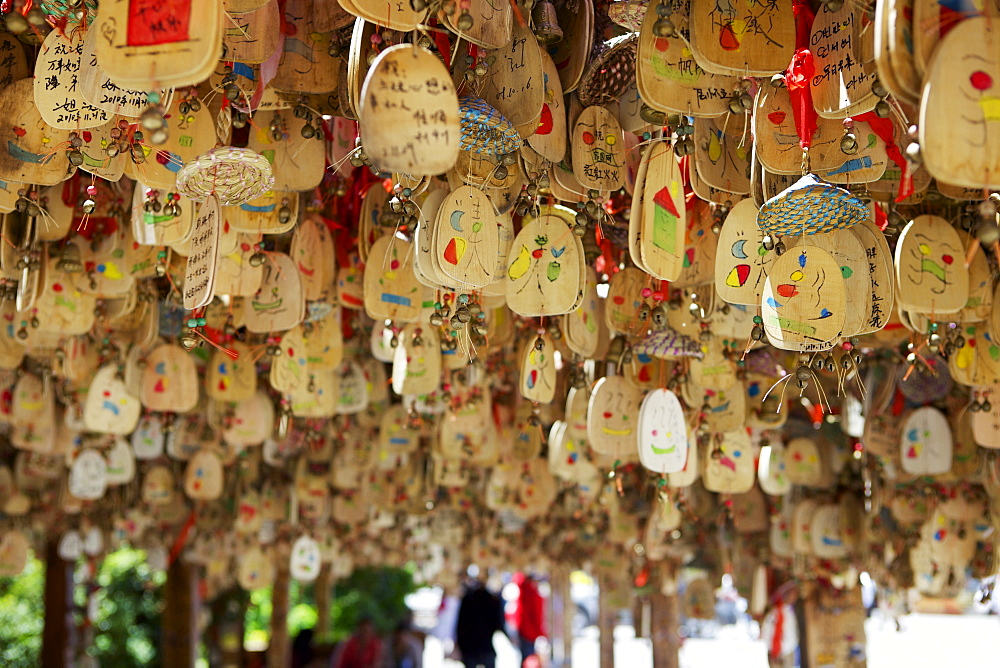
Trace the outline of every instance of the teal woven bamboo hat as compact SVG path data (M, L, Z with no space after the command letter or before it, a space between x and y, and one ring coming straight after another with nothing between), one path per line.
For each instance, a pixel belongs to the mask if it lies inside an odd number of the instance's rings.
M520 149L523 144L522 140L515 127L496 109L481 99L469 96L459 99L460 123L460 149L472 153L490 155L503 155Z
M846 190L822 181L815 174L806 174L798 181L764 203L757 216L758 227L768 235L817 234L851 226L870 217L868 207L858 198Z

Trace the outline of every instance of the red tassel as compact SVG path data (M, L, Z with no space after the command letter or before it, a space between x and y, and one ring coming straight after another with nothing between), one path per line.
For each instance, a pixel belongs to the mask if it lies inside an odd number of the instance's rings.
M797 133L800 139L800 145L804 150L810 148L817 126L817 115L813 104L811 88L811 81L815 72L815 66L812 53L807 49L797 49L786 73L785 81L793 108L793 115Z
M875 134L885 142L888 157L901 169L902 175L899 186L896 202L903 201L914 192L912 177L908 172L908 163L900 151L894 139L894 126L891 120L880 117L872 111L854 117L854 121L861 121L869 124Z

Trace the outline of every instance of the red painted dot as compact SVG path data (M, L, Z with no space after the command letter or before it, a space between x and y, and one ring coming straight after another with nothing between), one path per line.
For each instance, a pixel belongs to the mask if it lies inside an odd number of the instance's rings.
M54 283L52 286L52 290L55 292L62 292L63 288L61 284L59 283Z
M592 133L588 132L583 132L582 138L585 144L590 145L594 143L594 137Z
M111 395L110 391L105 390L104 392L103 390L103 396L106 397L110 397Z
M946 254L942 256L942 260L945 264L950 265L952 264L954 260L952 256L947 254Z
M287 353L290 357L294 357L294 349L291 347L289 347L287 351Z
M970 76L970 84L977 90L983 91L992 87L992 77L987 73L983 71L975 71Z

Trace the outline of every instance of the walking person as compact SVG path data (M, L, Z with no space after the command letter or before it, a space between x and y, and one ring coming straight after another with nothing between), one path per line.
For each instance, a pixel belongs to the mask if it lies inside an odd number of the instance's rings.
M455 638L465 668L496 668L496 652L493 645L493 637L496 632L504 629L503 603L499 597L487 590L483 582L476 580L471 583L460 604L457 618Z
M538 638L545 635L544 624L544 604L535 579L530 575L519 572L514 575L513 581L517 585L519 594L514 614L514 625L517 630L522 663L522 667L530 665L529 658L536 657L535 663L537 664L537 658L535 645Z

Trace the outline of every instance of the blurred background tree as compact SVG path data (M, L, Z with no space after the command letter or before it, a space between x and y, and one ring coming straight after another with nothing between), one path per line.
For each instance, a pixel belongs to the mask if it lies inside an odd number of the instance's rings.
M44 603L43 599L45 570L44 563L37 559L30 558L25 570L21 575L13 577L0 577L0 665L10 668L32 668L38 665L44 619Z
M96 615L93 628L93 644L85 650L102 665L123 668L139 666L159 666L160 619L163 607L162 588L166 574L149 568L143 551L125 548L107 555L100 564L96 577ZM302 629L313 628L317 637L337 642L353 633L360 618L370 616L380 634L390 634L408 613L404 597L418 589L411 568L363 567L336 583L331 600L332 629L315 629L318 618L314 585L304 585L292 580L290 593L289 634L294 639ZM0 578L0 666L7 668L30 668L38 665L44 618L44 563L32 557L21 576ZM264 648L270 638L271 589L251 592L245 614L245 641L248 648ZM75 591L75 602L79 610L87 610L87 587L78 586Z
M371 618L378 632L383 635L391 633L408 613L404 598L418 589L411 569L388 567L363 567L354 570L352 574L335 585L332 604L333 638L339 641L350 635L356 627L358 620L366 616Z
M97 574L97 616L94 623L95 629L94 643L87 651L103 665L118 668L130 668L134 666L159 666L160 619L163 607L161 587L165 581L165 572L152 570L147 563L144 551L125 548L109 554L103 560ZM82 588L77 588L78 604L80 595L87 596Z
M314 628L315 638L335 642L346 639L354 630L359 619L365 616L371 617L379 633L390 634L408 613L404 597L418 589L411 569L386 567L364 567L358 569L335 585L331 605L332 630L315 628L318 619L314 584L305 585L292 581L289 599L292 605L288 616L289 636L294 639L302 629ZM245 619L246 644L248 648L261 649L267 644L270 634L271 599L272 593L270 588L252 592Z

